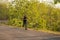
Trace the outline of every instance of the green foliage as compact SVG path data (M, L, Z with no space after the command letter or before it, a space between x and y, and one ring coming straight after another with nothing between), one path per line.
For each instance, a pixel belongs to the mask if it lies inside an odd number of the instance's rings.
M54 0L55 5L57 2L60 2L60 0Z
M16 18L17 20L15 20L14 21L12 20L13 23L12 23L12 25L17 25L18 24L19 25L19 23L18 22L16 23L16 21L19 19L21 20L21 23L22 23L23 16L26 15L27 16L28 23L27 25L29 28L36 28L36 29L48 29L48 30L53 30L53 31L60 31L59 27L60 26L59 23L60 23L60 21L58 21L60 19L56 17L59 17L58 13L59 14L59 11L57 11L58 9L56 9L52 7L50 5L47 5L43 3L39 3L38 1L27 1L27 0L23 1L23 0L19 0L17 1L15 0L15 2L14 3L16 3L14 7L13 6L10 8L10 10L9 10L11 13L10 13L10 19L13 19ZM11 11L10 10L11 10ZM58 22L57 21L58 21Z
M23 18L25 14L27 16L27 27L29 27L29 28L34 28L39 30L39 29L42 29L45 30L46 28L47 30L60 31L60 18L59 17L60 17L60 9L55 8L49 5L47 5L43 3L39 3L37 0L34 1L34 0L28 1L28 0L15 0L15 1L13 1L13 2L8 4L8 10L6 10L7 12L5 14L8 13L8 17L9 19L8 20L10 21L8 23L10 25L18 26L21 27L23 25ZM4 13L5 11L1 13ZM4 8L4 7L2 9ZM1 7L0 7L1 8ZM4 9L5 10L5 9ZM1 11L1 10L0 11Z
M7 19L8 17L7 10L8 12L7 6L8 5L4 4L0 3L0 20Z
M18 19L15 18L8 21L9 26L10 25L21 27L22 25L22 21Z

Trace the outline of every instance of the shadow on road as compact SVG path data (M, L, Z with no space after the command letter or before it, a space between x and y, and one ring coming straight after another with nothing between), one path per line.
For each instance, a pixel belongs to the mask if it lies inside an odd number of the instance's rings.
M42 39L43 40L60 40L60 37L51 37L53 38Z

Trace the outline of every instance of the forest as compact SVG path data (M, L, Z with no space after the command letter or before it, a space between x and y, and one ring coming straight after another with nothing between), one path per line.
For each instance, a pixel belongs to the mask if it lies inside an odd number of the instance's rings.
M54 0L54 4L50 5L45 3L40 3L39 1L35 0L29 0L31 1L25 0L14 0L13 2L9 3L10 2L4 3L0 3L0 20L8 20L7 24L10 25L20 27L22 27L23 23L23 21L22 21L25 14L27 17L27 27L30 28L35 28L37 30L43 29L44 30L59 31L60 33L60 8L56 8L51 5L54 5L58 2L60 2L59 0L57 1L58 0Z

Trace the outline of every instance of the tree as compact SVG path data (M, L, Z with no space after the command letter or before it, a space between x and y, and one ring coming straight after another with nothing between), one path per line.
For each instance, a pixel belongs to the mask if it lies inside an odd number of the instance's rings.
M55 5L57 2L60 2L60 0L54 0Z
M10 20L8 21L12 24L10 25L21 26L20 24L22 24L22 20L24 16L25 15L26 15L28 22L28 27L32 28L41 29L46 29L56 31L58 30L59 32L60 28L59 30L60 26L59 28L60 24L60 20L59 16L60 18L59 12L60 14L60 9L56 9L49 5L43 4L45 3L40 3L36 0L35 1L33 0L27 1L29 0L14 0L13 2L9 4L9 9L8 7L9 11L9 16Z

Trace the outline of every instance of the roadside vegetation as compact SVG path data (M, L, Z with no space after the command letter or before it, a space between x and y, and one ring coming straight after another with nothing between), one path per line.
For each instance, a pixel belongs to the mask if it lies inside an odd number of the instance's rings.
M30 28L34 28L38 30L42 29L45 30L58 31L60 32L60 9L56 8L53 7L53 6L43 3L38 2L40 1L34 0L36 1L32 0L34 1L30 0L32 1L22 0L16 0L11 3L5 4L6 3L1 4L0 2L0 19L3 20L1 19L6 20L7 19L8 20L7 24L10 25L17 26L18 27L22 27L23 23L22 19L23 21L23 16L26 15L27 17L27 22L28 20L27 25L27 27Z

